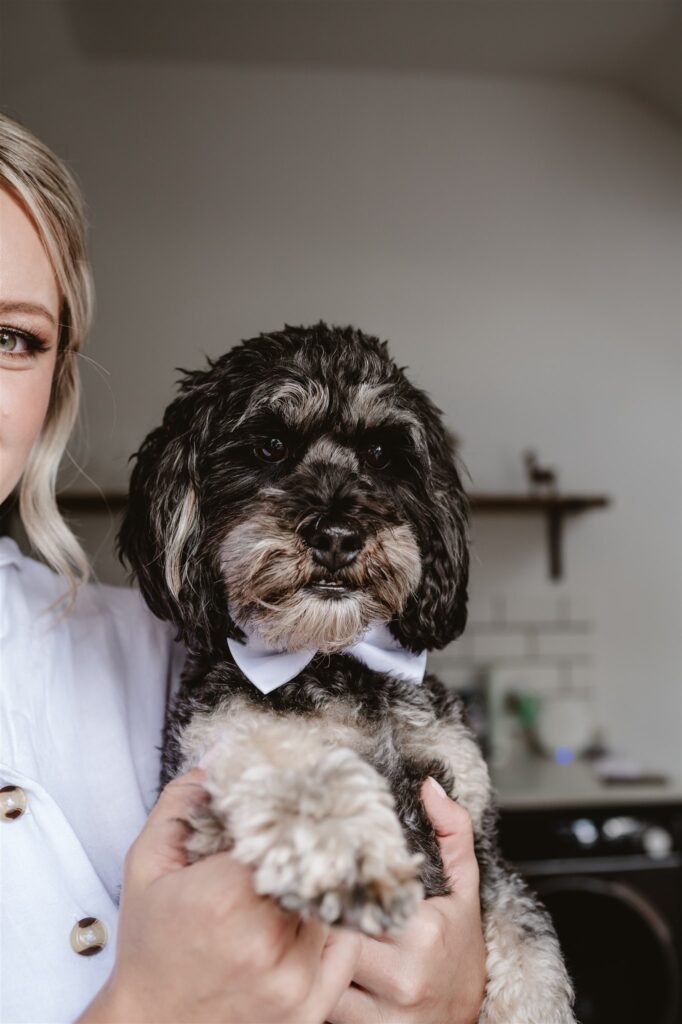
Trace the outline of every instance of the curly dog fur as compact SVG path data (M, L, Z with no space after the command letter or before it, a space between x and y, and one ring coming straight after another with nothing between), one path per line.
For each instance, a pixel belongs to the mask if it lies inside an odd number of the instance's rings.
M500 859L495 840L495 813L486 766L466 725L458 699L428 673L422 686L371 669L342 650L372 623L387 623L393 637L410 652L441 648L462 634L466 621L468 567L467 504L454 447L431 398L411 384L378 338L321 322L311 327L290 327L245 341L201 371L185 373L178 396L138 452L120 545L153 612L175 624L191 655L179 691L167 712L161 784L206 756L210 802L194 817L188 848L192 858L225 848L254 868L254 885L288 908L376 933L403 925L419 898L448 892L435 835L418 796L422 781L431 774L471 813L481 874L481 901L488 956L488 985L480 1020L486 1024L570 1024L572 992L552 925L546 912ZM243 640L248 627L277 649L318 651L300 675L265 696L246 679L230 655L226 639Z

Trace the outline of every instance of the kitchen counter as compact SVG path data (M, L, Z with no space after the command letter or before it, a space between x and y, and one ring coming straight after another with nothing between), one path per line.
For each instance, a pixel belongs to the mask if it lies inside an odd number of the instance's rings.
M526 757L490 771L501 809L526 809L568 806L594 806L604 804L625 804L682 803L682 779L670 779L664 784L602 783L590 762L579 761L564 765L540 758Z

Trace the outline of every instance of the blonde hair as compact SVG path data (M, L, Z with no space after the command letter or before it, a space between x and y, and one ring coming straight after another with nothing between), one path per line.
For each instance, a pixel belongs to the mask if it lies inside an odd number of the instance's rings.
M33 220L53 267L61 295L60 325L57 357L50 400L44 424L29 456L19 487L19 510L24 528L32 545L51 567L66 579L71 603L75 597L78 585L90 575L88 561L77 539L59 512L56 497L57 472L78 413L80 394L80 380L76 356L88 333L92 319L94 295L86 238L86 223L83 200L77 183L65 165L25 127L0 112L0 182L19 199Z

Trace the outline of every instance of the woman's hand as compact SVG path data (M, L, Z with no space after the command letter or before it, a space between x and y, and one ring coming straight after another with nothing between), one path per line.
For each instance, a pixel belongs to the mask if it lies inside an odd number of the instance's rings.
M397 939L373 939L362 935L360 954L352 985L344 993L328 1019L331 1024L444 1024L473 1024L477 1020L486 985L486 953L480 917L478 865L474 853L471 821L467 811L449 799L438 784L429 778L422 787L421 796L438 836L443 862L452 890L451 895L425 901Z
M207 1022L321 1024L348 985L356 965L360 939L355 934L330 930L317 922L303 923L296 915L281 911L271 899L254 894L250 871L226 853L215 854L188 866L184 852L185 820L194 803L206 798L200 769L195 769L166 785L144 828L126 856L115 967L109 980L76 1024L174 1024Z

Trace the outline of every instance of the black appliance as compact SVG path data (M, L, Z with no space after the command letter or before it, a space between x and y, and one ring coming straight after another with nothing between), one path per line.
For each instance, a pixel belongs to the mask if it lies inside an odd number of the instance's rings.
M580 1024L682 1024L680 993L682 970L682 804L632 804L553 808L505 809L501 812L500 835L503 854L536 891L552 916L576 990L575 1012Z

